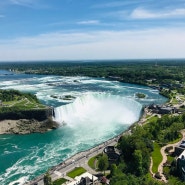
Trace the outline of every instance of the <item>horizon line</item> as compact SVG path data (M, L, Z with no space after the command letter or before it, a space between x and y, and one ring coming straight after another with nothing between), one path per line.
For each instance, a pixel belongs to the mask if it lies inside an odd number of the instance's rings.
M102 61L104 62L108 61L106 62L117 61L155 61L164 60L162 61L167 60L185 60L185 58L126 58L128 59L124 58L126 59L75 59L77 60L73 59L44 59L40 60L42 59L35 60L37 59L33 60L8 60L0 61L0 63L13 62L25 63L28 62L97 62L97 61L101 62Z

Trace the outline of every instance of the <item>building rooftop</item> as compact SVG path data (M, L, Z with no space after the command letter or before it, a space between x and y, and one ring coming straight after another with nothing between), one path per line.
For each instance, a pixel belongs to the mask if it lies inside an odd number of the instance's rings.
M179 155L178 159L185 160L185 150Z
M87 177L92 180L92 178L94 182L95 181L99 179L95 176L87 172L83 173L82 175L78 176L77 176L73 179L75 180L66 184L69 185L78 185L80 182L82 178L87 178Z
M185 148L185 140L184 140L180 143L179 147L184 148Z

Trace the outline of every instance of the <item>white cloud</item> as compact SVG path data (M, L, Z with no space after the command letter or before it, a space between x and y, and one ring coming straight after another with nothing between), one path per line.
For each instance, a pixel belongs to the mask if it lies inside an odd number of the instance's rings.
M49 7L47 5L42 3L41 5L40 0L7 0L6 4L9 5L15 5L29 8L44 9Z
M89 20L87 21L81 21L77 22L77 24L84 25L96 25L100 24L100 21L98 20Z
M10 0L11 3L16 5L27 6L31 5L34 1L35 0Z
M33 48L31 47L38 48L44 48L50 46L48 47L62 46L75 45L81 43L87 43L96 42L97 34L96 32L89 32L91 33L85 32L87 33L82 32L78 33L74 32L67 32L69 33L63 32L54 32L56 33L43 34L33 37L23 37L19 38L9 41L2 40L0 43L2 42L6 45L12 44L12 46L23 48Z
M153 19L166 18L181 17L185 17L185 9L181 8L183 9L176 9L168 11L151 11L140 8L135 9L132 13L131 12L130 18L135 19Z
M104 8L102 9L107 8L111 8L120 7L134 5L140 4L141 6L141 4L146 2L146 0L139 0L141 1L136 0L133 0L129 1L115 1L103 3L103 4L99 2L99 3L92 6L92 8Z
M152 30L130 31L101 31L74 33L62 33L62 32L46 34L39 35L35 37L26 38L18 38L14 40L0 40L0 60L50 60L59 59L63 60L70 59L114 59L137 58L185 58L184 47L185 49L185 34L184 29L156 29Z
M110 8L117 7L118 7L126 5L130 3L130 0L129 2L125 2L115 1L116 2L112 2L101 4L99 3L92 6L94 8L109 8L112 7Z

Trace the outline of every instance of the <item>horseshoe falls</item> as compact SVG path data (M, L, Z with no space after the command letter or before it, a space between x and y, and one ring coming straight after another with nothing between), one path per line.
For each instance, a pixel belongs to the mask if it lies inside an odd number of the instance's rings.
M54 120L59 123L64 124L71 126L76 126L83 125L89 128L94 126L94 129L102 127L103 130L100 130L101 133L104 130L106 130L106 127L114 127L115 124L129 125L135 122L139 119L140 113L142 106L141 104L131 99L113 95L102 93L91 94L83 95L82 97L78 97L74 102L66 105L55 108L55 116Z
M167 100L159 94L158 91L144 86L122 83L115 81L110 81L103 79L84 77L79 76L75 77L49 76L39 75L14 74L12 75L0 75L0 89L14 89L35 94L42 103L49 106L53 106L55 114L54 119L63 125L57 129L43 134L38 133L26 135L0 135L0 184L12 185L15 182L20 182L16 184L23 184L26 180L30 180L41 174L46 172L50 168L54 166L80 151L86 150L103 142L119 134L128 128L133 123L139 119L141 112L142 106L153 103L162 104ZM146 99L137 99L134 95L138 92L146 94Z

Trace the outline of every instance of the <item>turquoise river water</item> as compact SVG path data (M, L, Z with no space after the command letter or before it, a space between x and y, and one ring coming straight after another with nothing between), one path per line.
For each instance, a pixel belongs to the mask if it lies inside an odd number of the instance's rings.
M54 107L54 119L61 124L66 124L55 130L43 134L15 135L0 135L0 180L1 184L6 185L11 184L22 184L26 181L32 179L48 170L50 167L54 166L78 152L86 150L119 134L125 130L133 123L139 119L141 112L142 106L153 103L162 104L167 99L159 95L158 91L144 86L122 83L115 81L109 81L105 79L101 79L77 76L77 77L50 76L38 75L14 74L8 71L0 70L0 89L16 89L25 92L34 93L43 104ZM137 99L135 95L138 92L146 94L146 99ZM73 97L69 100L65 99L66 94Z

